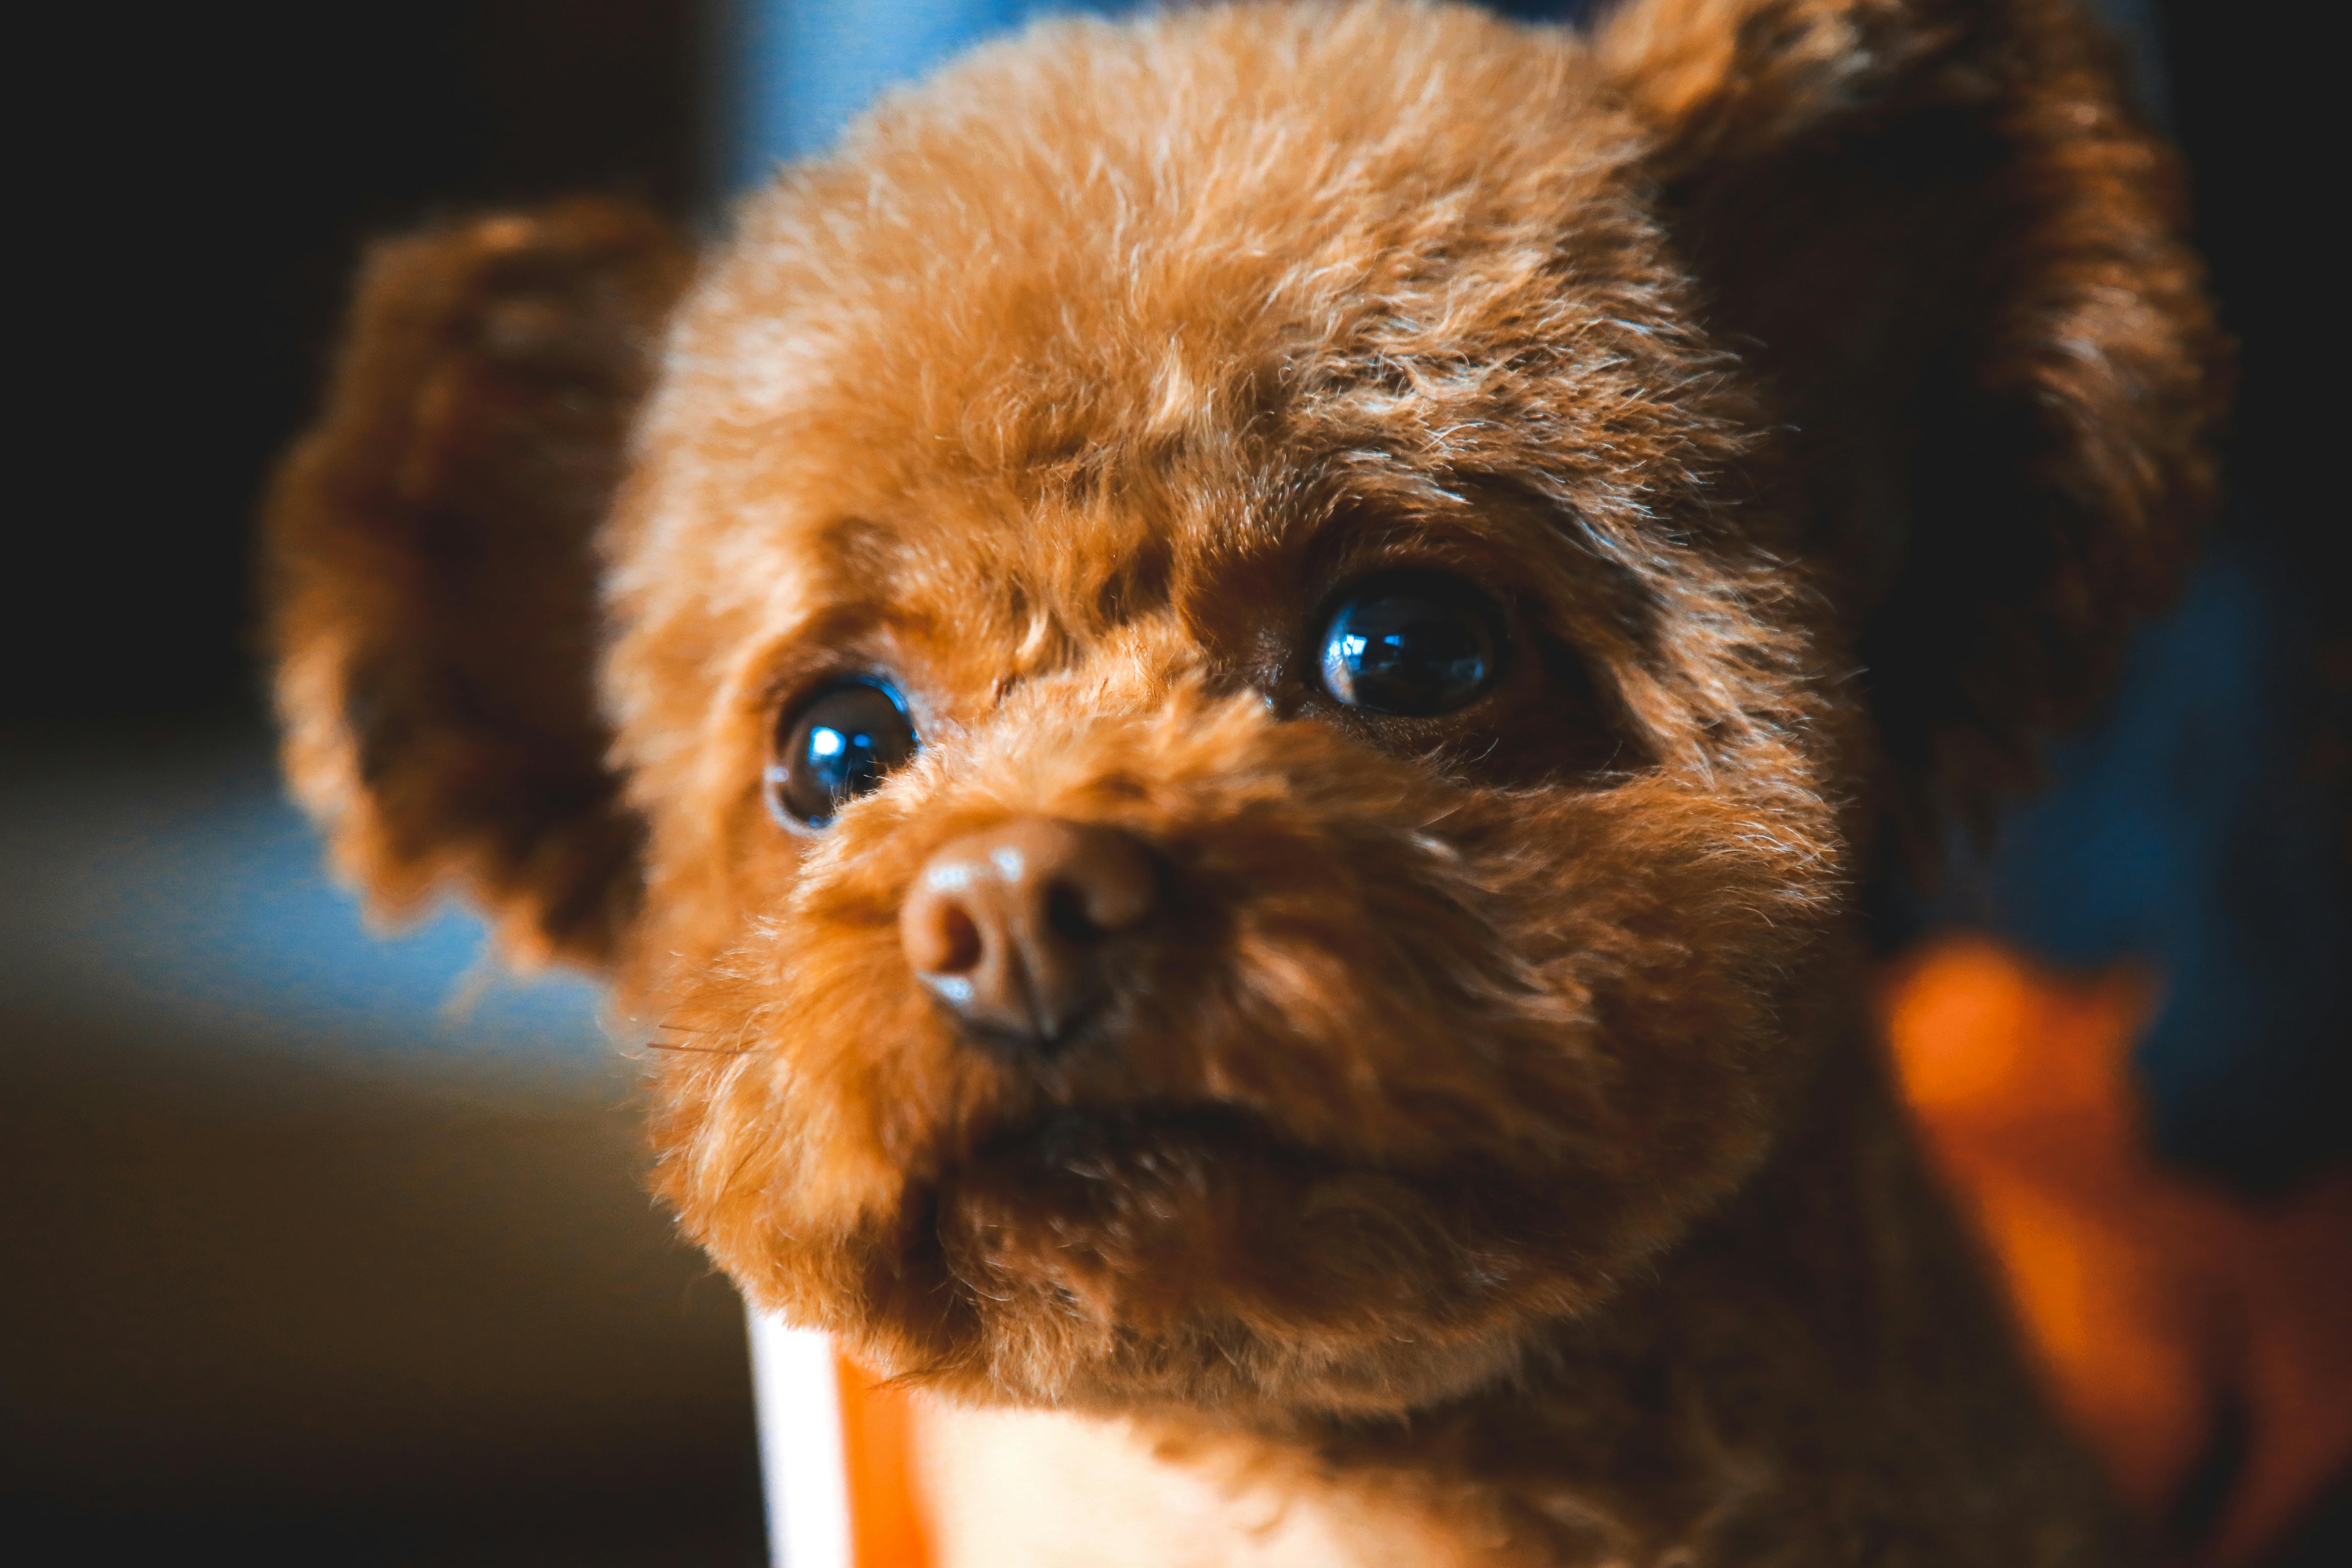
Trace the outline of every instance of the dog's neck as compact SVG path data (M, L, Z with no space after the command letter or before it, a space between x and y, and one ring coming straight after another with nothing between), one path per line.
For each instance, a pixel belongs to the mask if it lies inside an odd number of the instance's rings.
M1822 1063L1801 1119L1749 1184L1600 1313L1559 1326L1507 1382L1397 1420L1326 1422L1243 1436L1163 1426L1171 1449L1202 1448L1289 1473L1299 1483L1417 1497L1472 1549L1465 1561L1538 1564L1732 1564L1923 1562L2086 1568L2124 1557L2116 1517L2091 1465L2045 1413L1982 1260L1927 1173L1865 1022L1854 1018Z

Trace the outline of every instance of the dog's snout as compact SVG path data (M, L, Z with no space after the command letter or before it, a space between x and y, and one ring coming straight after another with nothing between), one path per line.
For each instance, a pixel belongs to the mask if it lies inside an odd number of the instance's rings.
M1160 908L1161 881L1152 855L1137 840L1111 827L1024 816L946 844L926 863L900 910L903 948L919 979L980 1036L1039 1047L1053 1046L1101 998L1107 981L1102 949L1108 938L1143 927Z

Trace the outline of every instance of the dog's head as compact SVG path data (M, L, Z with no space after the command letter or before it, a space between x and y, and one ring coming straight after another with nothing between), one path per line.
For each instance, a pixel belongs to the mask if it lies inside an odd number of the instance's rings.
M335 413L289 467L275 512L291 763L355 873L397 901L456 877L502 916L512 946L613 966L656 1032L665 1193L753 1299L841 1332L872 1362L984 1396L1259 1408L1391 1409L1494 1376L1541 1323L1592 1308L1758 1163L1839 1005L1847 893L1874 825L1973 799L2093 680L2132 611L2158 588L2204 489L2213 335L2168 211L2167 163L2121 110L2100 54L2060 5L1815 0L1630 0L1588 37L1405 6L1203 11L1129 26L1064 23L970 59L756 199L677 309L658 363L643 352L685 265L644 220L593 205L444 232L379 258Z

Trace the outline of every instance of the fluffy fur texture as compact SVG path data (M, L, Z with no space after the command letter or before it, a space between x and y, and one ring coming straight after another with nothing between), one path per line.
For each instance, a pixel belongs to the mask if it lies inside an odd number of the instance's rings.
M338 395L273 510L289 767L353 875L395 905L454 879L498 914L513 950L603 966L659 1032L661 1191L753 1300L838 1333L873 1366L964 1398L1123 1412L1312 1486L1385 1488L1498 1563L2091 1563L2122 1551L2088 1472L2038 1410L1974 1264L1917 1168L1866 1031L1852 889L1869 864L2020 778L2032 736L2084 701L2207 504L2221 349L2182 246L2170 159L2124 109L2104 47L2060 0L1627 0L1584 35L1404 5L1208 9L1120 26L1066 21L977 53L757 196L697 279L643 219L593 206L451 228L386 249L371 272ZM1078 1047L1041 1064L977 1050L910 974L897 910L933 849L1021 813L1115 826L1153 849L1168 907ZM1313 684L1316 613L1343 584L1394 566L1442 567L1502 604L1515 656L1497 692L1453 719L1366 720ZM780 710L828 675L881 669L909 693L924 750L817 837L780 829L759 790ZM601 711L584 698L602 580ZM681 287L656 374L642 350Z

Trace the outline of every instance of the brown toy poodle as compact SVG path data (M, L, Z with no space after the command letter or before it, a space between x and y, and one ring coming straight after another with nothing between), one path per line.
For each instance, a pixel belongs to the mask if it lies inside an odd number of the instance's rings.
M328 413L283 472L269 520L288 766L347 872L395 913L451 885L490 911L509 953L604 971L656 1040L660 1192L753 1302L837 1334L865 1365L961 1400L1125 1415L1197 1460L1412 1512L1465 1562L1521 1564L2093 1564L2131 1557L2092 1471L2043 1413L1979 1263L1924 1175L1872 1034L1856 885L2025 776L2032 739L2091 696L2134 617L2160 597L2209 500L2221 349L2180 223L2175 163L2124 104L2107 47L2069 0L1625 0L1582 33L1423 5L1248 6L1039 27L884 104L831 156L784 173L699 266L652 219L602 203L443 227L374 255Z

